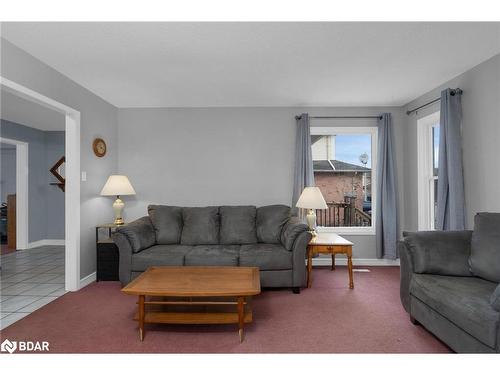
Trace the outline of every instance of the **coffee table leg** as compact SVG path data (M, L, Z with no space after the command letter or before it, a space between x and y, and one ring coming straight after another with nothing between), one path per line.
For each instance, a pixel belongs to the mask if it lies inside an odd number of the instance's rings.
M239 335L240 343L243 342L244 338L244 297L238 297L238 311L239 331Z
M353 277L353 268L352 259L352 255L348 255L348 262L349 280L349 288L352 289L354 288Z
M332 264L331 269L332 271L335 270L335 253L332 253L331 256L332 260Z
M139 315L139 337L140 341L144 341L144 326L145 310L145 306L144 301L145 303L145 296L140 294L138 303Z

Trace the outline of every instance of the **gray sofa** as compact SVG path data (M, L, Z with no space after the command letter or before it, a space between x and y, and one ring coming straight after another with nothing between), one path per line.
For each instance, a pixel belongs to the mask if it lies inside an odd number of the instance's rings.
M260 268L261 287L291 287L296 294L306 282L305 261L306 248L311 238L307 226L296 217L292 217L290 207L283 205L274 205L261 207L249 206L195 207L185 207L150 205L148 209L148 215L117 229L112 238L120 250L119 271L120 282L124 285L151 266L169 265L174 266L255 266Z
M401 276L400 295L402 303L413 323L420 323L455 351L465 353L500 353L500 213L478 213L475 218L474 231L443 231L404 233L404 240L398 244L401 263Z

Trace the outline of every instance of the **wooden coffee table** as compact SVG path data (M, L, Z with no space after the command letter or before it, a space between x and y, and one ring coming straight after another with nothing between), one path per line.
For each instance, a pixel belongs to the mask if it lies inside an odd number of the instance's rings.
M135 318L139 323L139 338L143 342L145 333L145 323L189 324L238 324L240 343L244 338L244 323L252 323L252 313L248 298L260 294L260 276L258 267L189 267L155 266L148 269L122 289L124 293L138 296L138 312Z

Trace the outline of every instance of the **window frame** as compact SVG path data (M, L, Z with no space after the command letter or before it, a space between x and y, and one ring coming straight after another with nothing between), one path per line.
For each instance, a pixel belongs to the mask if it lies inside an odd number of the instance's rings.
M339 127L334 126L324 127L310 127L310 135L342 135L365 134L371 134L371 158L372 163L371 170L371 182L372 186L371 190L372 198L372 219L370 227L317 227L316 232L335 233L341 235L376 235L376 229L377 195L377 172L378 154L377 150L378 146L378 126L359 126L347 127L343 126Z
M434 127L440 123L440 110L417 120L417 151L418 155L417 160L418 181L417 183L418 215L418 230L435 230L434 213L434 183L438 178L434 173L434 164L433 131Z

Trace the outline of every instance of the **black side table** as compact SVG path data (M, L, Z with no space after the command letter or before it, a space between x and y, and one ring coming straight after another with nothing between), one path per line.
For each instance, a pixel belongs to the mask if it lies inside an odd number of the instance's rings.
M121 225L114 224L105 224L96 226L96 281L119 281L119 252L118 248L111 238L112 231ZM99 239L99 229L107 229L107 233L108 237Z

